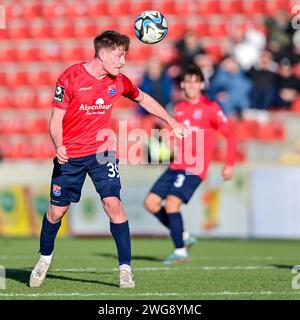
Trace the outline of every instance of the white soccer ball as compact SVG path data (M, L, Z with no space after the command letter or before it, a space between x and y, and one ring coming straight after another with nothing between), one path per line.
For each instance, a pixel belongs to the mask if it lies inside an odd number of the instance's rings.
M164 39L167 34L168 30L168 23L166 19L160 12L153 10L147 10L138 15L135 21L134 26L135 33L138 39L145 43L150 44L157 43Z

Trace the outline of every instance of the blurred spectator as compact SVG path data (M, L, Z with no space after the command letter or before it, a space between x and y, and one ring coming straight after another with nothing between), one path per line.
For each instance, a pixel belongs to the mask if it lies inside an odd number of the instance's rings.
M179 61L181 68L185 68L189 65L194 64L194 59L196 55L205 53L202 47L199 42L199 39L196 34L194 30L189 30L185 35L183 39L177 42L175 45L178 51Z
M245 32L243 40L239 43L234 46L233 53L234 57L235 57L243 70L248 70L258 62L261 52L265 48L266 42L266 38L264 34L258 30L250 29Z
M216 74L213 78L211 82L211 86L209 90L209 96L220 104L223 110L227 115L231 115L235 113L241 115L242 111L250 107L250 99L249 95L252 87L250 80L249 80L241 69L237 61L234 57L230 56L225 58L221 64L219 69Z
M272 17L266 19L265 24L267 28L268 34L268 47L270 51L274 54L276 58L279 53L283 50L291 45L292 37L294 31L291 25L290 19L286 11L282 10L278 10L280 11L276 11Z
M164 108L170 102L173 83L171 78L169 76L165 71L162 64L159 60L155 59L151 59L148 63L147 68L140 85L140 89L150 95L160 103ZM138 113L142 115L148 114L148 112L143 108L139 106L138 109Z
M289 51L287 55L292 64L296 64L300 62L300 30L297 30L294 34L293 36L291 49Z
M276 89L277 95L274 106L279 107L286 107L290 108L293 103L297 98L299 94L300 90L300 80L293 75L293 71L290 63L288 59L283 59L280 65Z
M274 101L275 93L275 85L276 77L277 65L272 59L272 54L266 50L262 52L259 63L249 70L248 74L251 79L253 83L253 89L251 95L251 107L257 109L263 109L267 110L271 107Z
M206 85L205 87L207 91L209 89L211 80L215 73L215 66L213 60L213 59L210 55L206 54L200 54L196 56L195 57L194 62L202 71L204 75Z

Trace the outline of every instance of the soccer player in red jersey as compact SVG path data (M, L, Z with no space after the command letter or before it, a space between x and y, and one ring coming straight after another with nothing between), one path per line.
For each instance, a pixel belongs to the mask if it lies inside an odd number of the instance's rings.
M209 165L211 161L213 148L214 148L217 131L221 132L225 138L227 143L227 156L225 165L222 173L224 181L232 178L235 159L236 143L233 129L218 104L205 97L201 92L205 85L203 73L198 67L192 65L183 73L180 85L184 92L186 99L176 104L174 110L175 120L188 126L190 130L190 134L181 141L177 140L179 147L175 148L175 152L174 159L166 171L160 177L156 182L145 199L144 204L146 209L151 213L163 224L168 228L176 250L162 262L167 264L187 261L188 257L187 248L196 241L185 232L183 226L183 222L180 210L182 203L187 204L195 190L206 177ZM163 200L165 200L165 206L161 205Z
M120 288L131 288L136 285L131 270L131 246L128 219L121 204L120 195L120 181L118 167L118 160L116 156L114 141L109 138L105 139L99 138L99 133L110 127L112 107L115 101L122 95L137 102L149 112L166 121L173 130L176 136L181 137L185 135L185 127L170 116L161 105L151 97L140 90L124 75L120 72L125 63L125 55L129 48L130 41L127 36L114 31L105 31L94 39L95 57L90 61L73 65L63 72L58 79L53 102L53 107L50 122L50 134L56 150L56 156L53 161L54 165L51 184L51 203L43 219L40 241L40 257L30 276L30 287L37 287L42 284L52 260L55 238L61 224L61 220L72 202L79 202L81 191L86 175L89 174L102 201L103 207L110 220L110 229L117 248L120 274Z

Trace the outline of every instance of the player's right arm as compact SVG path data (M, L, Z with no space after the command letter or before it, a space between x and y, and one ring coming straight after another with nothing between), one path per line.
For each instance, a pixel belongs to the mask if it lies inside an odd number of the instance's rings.
M67 110L59 109L53 106L52 110L49 127L50 135L56 151L56 156L60 164L64 164L64 163L68 162L68 157L66 152L66 148L63 144L62 139L63 126L62 124L64 116Z
M59 78L56 85L55 92L52 104L53 106L50 121L49 129L51 138L53 142L56 151L56 155L57 159L60 164L64 164L68 162L68 158L66 148L63 144L63 120L71 99L71 95L70 93L71 89L70 84L70 79L65 71Z

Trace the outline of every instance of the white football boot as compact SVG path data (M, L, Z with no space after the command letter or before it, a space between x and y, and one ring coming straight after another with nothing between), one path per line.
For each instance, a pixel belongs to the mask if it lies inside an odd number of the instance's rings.
M134 288L135 286L134 275L132 274L130 266L126 265L121 265L119 268L120 273L119 275L120 279L120 283L119 287L122 288Z
M37 287L41 286L46 276L48 270L51 264L51 262L52 258L50 261L45 261L45 259L41 259L41 257L39 260L32 271L30 277L30 281L29 283L30 287Z

